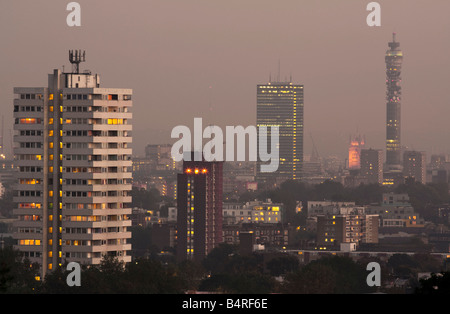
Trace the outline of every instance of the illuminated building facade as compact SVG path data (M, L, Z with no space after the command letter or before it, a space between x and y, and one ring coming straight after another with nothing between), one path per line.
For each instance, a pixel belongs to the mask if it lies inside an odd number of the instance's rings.
M354 210L344 214L334 215L336 214L327 214L317 216L317 245L323 248L328 249L334 248L343 243L356 243L357 246L362 243L378 243L378 234L379 216L367 214L363 208L355 208Z
M228 244L242 246L247 244L241 241L251 240L252 241L246 245L252 243L248 251L254 251L253 245L260 245L270 247L277 247L281 248L290 244L290 239L295 232L294 228L288 224L278 223L274 224L258 223L244 223L240 224L229 224L223 226L223 236L224 242ZM249 233L253 236L248 240Z
M15 208L13 213L18 217L14 233L17 247L30 261L40 263L42 276L66 262L77 262L81 264L99 264L104 255L113 256L124 262L131 261L129 240L132 234L127 229L132 224L128 217L131 213L131 145L132 89L100 88L100 77L86 72L62 73L59 69L48 75L48 87L35 88L23 87L13 88L16 95L14 102L14 153L19 170L14 193Z
M265 223L274 224L282 222L283 203L274 203L270 200L266 201L253 201L245 203L223 203L223 224L261 223Z
M183 161L183 173L178 174L177 181L177 257L179 261L188 259L198 261L203 260L210 251L222 242L222 220L223 214L222 210L223 194L223 162L191 161Z
M267 84L257 86L257 118L258 134L260 137L260 132L259 127L264 126L268 127L275 126L279 126L279 165L277 171L269 173L264 173L260 171L260 166L262 162L258 159L257 166L257 180L261 182L270 181L281 181L289 179L301 179L303 159L303 148L304 122L303 111L304 105L303 100L304 94L303 85L296 85L291 82L271 82ZM270 133L267 137L270 144Z
M395 33L393 35L393 41L388 44L390 49L386 53L385 59L386 65L386 83L387 89L386 98L387 102L386 125L386 162L388 169L386 170L396 170L401 169L401 88L401 70L403 58L403 52L399 49L400 43L396 42Z
M366 179L367 184L378 184L383 185L383 151L374 149L362 149L361 152L361 164L360 175Z
M425 184L426 182L426 153L419 151L405 151L403 155L403 174L405 178L412 178L416 181Z
M361 166L361 160L360 162L361 153L361 149L364 147L365 143L364 139L360 136L356 136L356 137L350 139L349 151L348 162L348 166L349 170L359 170Z

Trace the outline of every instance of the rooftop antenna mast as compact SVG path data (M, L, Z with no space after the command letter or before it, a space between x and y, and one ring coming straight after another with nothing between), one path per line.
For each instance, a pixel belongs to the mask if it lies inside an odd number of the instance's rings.
M70 50L69 53L69 60L72 65L72 72L75 74L79 74L79 65L81 62L85 62L85 51L77 50Z

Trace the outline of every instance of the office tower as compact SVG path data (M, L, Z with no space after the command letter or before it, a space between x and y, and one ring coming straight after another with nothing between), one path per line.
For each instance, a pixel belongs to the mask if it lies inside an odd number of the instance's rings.
M304 92L303 85L296 85L291 82L270 82L267 84L257 86L257 118L258 136L261 137L260 127L266 126L268 129L272 126L279 126L279 165L277 171L265 173L261 171L260 167L263 162L258 158L257 167L257 180L261 182L278 182L290 179L296 180L301 178L303 158L303 135L304 128L303 105L303 100ZM268 134L268 146L270 149L270 134Z
M418 151L405 151L403 155L403 174L405 178L412 178L416 181L425 184L426 182L426 153Z
M383 184L383 151L374 149L361 149L361 166L360 175L366 179L368 184Z
M178 260L190 260L201 261L215 247L222 242L222 208L223 194L222 190L223 172L223 162L208 162L203 160L201 161L183 161L183 173L178 174L177 183L177 256Z
M364 147L365 143L364 139L360 136L355 136L350 139L349 151L348 162L348 169L351 170L359 170L361 167L361 160L360 162L361 154L361 149Z
M388 44L389 48L386 53L385 59L386 65L386 83L387 89L386 98L387 102L386 123L386 162L388 170L397 170L401 169L401 70L403 58L403 52L399 49L400 43L396 42L396 35L394 32L393 37L393 41Z
M17 247L32 262L39 262L42 277L49 271L66 262L77 262L81 264L99 264L104 255L113 256L124 262L131 261L129 239L132 233L127 230L131 223L127 216L131 214L131 145L132 89L100 88L100 76L89 72L79 73L79 63L84 61L84 52L70 52L70 60L74 66L71 74L55 70L48 74L48 87L14 87L14 125L15 157L19 170L14 200L17 206L13 211L18 218L15 228L14 236L17 241Z

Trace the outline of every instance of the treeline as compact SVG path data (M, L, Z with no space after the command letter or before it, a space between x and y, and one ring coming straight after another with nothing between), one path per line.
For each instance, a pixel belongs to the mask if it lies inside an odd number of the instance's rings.
M191 291L206 291L218 293L243 294L266 294L270 293L293 294L350 294L371 293L377 291L392 293L405 293L404 290L381 290L367 285L366 280L369 273L366 269L367 263L375 261L381 265L381 276L383 284L398 277L408 279L410 286L416 289L408 293L435 293L445 291L449 284L449 272L443 272L444 266L442 262L428 255L409 256L404 254L395 254L386 263L372 258L355 261L347 257L330 255L301 266L296 256L285 254L272 255L264 254L240 255L237 246L223 244L216 248L200 264L189 261L178 263L168 260L163 260L156 257L134 259L131 263L124 264L112 257L104 257L100 265L86 267L82 265L81 276L81 286L68 286L66 280L72 270L68 271L65 265L50 272L44 280L36 280L38 269L37 265L31 265L27 259L21 258L19 253L10 248L0 250L0 293L31 294L179 294ZM426 270L440 275L432 276L429 280L417 281L417 273Z
M176 294L183 293L187 290L192 289L192 276L196 275L189 262L177 264L165 263L155 259L136 259L132 262L125 264L112 257L104 257L99 265L87 267L82 264L80 286L69 286L66 281L72 270L66 270L66 265L57 268L49 273L44 280L36 280L39 273L38 265L30 264L29 260L20 257L20 253L10 248L0 250L0 293L13 294Z

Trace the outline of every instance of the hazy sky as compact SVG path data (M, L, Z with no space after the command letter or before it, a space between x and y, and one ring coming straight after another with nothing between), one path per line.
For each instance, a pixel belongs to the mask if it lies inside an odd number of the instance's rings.
M1 0L0 5L0 109L5 118L5 146L9 147L9 131L12 127L13 86L45 86L48 75L55 68L69 67L68 49L85 49L87 61L80 67L101 75L102 87L132 88L134 92L133 146L136 154L142 154L145 144L171 142L170 131L177 125L193 125L193 117L203 117L204 124L233 125L256 125L256 85L267 82L271 73L273 78L277 73L280 59L282 78L293 76L293 82L305 85L305 154L311 154L311 133L320 155L336 154L346 156L349 136L357 132L365 135L368 146L384 149L386 104L385 99L385 69L384 56L394 31L404 53L402 116L402 144L431 153L450 153L450 89L450 0L381 0L381 27L369 27L366 23L368 0L135 0L80 0L82 27L69 27L66 23L68 1L54 0Z

